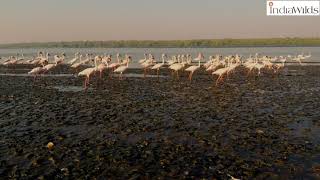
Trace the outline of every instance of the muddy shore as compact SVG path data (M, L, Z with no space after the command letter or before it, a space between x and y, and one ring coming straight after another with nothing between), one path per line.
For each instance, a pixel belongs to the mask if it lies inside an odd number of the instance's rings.
M265 71L260 77L247 77L243 69L239 69L222 84L214 87L214 80L203 71L195 73L193 83L187 81L187 74L181 74L180 80L173 80L168 71L161 71L162 78L151 78L127 77L120 82L116 77L109 79L106 74L103 80L93 78L87 91L81 90L83 78L71 76L50 76L37 78L35 82L29 76L9 76L4 74L26 74L31 66L6 67L0 66L0 77L0 176L9 179L47 179L51 178L62 179L77 179L110 178L114 179L163 178L187 178L196 179L200 178L227 179L231 176L242 179L320 179L320 68L316 66L296 66L288 67L287 72L274 76ZM63 66L55 70L50 74L73 74L69 67ZM142 73L141 69L131 69L129 73ZM46 145L51 142L55 145L50 151Z

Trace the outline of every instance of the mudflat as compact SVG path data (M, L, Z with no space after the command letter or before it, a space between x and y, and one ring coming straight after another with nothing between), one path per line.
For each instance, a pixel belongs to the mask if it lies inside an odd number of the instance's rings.
M1 66L0 75L0 176L5 178L32 179L40 178L75 179L109 178L116 179L161 178L202 178L225 179L233 177L243 179L269 179L276 178L293 179L320 179L320 69L316 66L288 66L287 73L273 74L264 71L259 77L255 75L247 76L245 70L241 68L232 74L216 87L215 80L204 71L197 71L191 84L187 79L187 73L180 73L180 80L173 79L168 71L161 71L161 78L143 78L131 75L119 81L117 77L109 78L106 72L103 79L93 78L87 91L82 90L83 78L74 76L68 67L62 66L47 76L39 77L34 81L32 77L24 75L31 67L8 68ZM127 73L133 74L142 73L142 69L130 69ZM55 145L51 148L46 147L50 142ZM55 74L65 74L65 76L55 76Z

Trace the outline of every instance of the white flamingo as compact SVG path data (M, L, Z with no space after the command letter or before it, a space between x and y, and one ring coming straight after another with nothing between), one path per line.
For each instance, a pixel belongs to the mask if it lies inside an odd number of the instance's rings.
M218 77L216 81L216 85L218 85L219 82L221 82L219 81L223 79L223 75L227 73L229 69L229 67L223 67L225 68L221 68L213 72L212 75L217 75Z
M198 58L194 59L197 60L198 60L198 64L196 67L196 65L188 67L189 68L185 69L185 71L189 71L190 72L189 77L190 82L192 81L192 77L194 72L199 69L200 69L201 63L202 58L203 60L203 56L200 52Z
M175 73L178 80L179 78L179 71L183 69L184 65L181 63L180 62L180 55L178 55L178 59L177 57L178 61L178 63L173 64L170 66L169 67L172 71L173 69L173 77Z
M79 73L78 72L78 76L85 76L84 87L86 89L87 89L87 85L88 85L90 81L90 77L96 72L97 72L97 62L95 58L94 61L95 66L94 64L95 67L85 69Z
M38 62L37 60L35 63L38 64L42 65L43 66L47 65L49 62L49 60L50 54L48 53L47 52L45 57L41 56Z
M119 78L119 80L122 80L123 78L123 72L124 72L128 69L129 65L129 63L131 60L131 56L127 56L126 65L119 66L118 68L114 70L114 73L120 73Z
M51 70L57 66L58 65L56 61L54 64L48 64L44 66L43 67L43 73L45 73ZM48 60L49 62L49 59Z
M109 68L108 61L103 61L103 58L101 58L101 63L98 65L97 70L98 72L99 70L99 77L101 80L102 76L102 73Z
M165 57L167 57L167 55L166 54L162 54L162 62L160 63L155 64L152 68L151 66L151 69L156 70L157 70L157 75L159 79L159 72L160 68L162 68L165 64Z
M77 63L72 64L70 67L76 70L74 71L77 73L78 72L78 68L83 64L82 57L84 56L80 55L79 58L79 62Z
M80 54L78 51L76 54L75 52L75 57L73 59L69 61L69 64L72 64L70 65L74 64L78 59L79 61L79 54Z
M64 61L66 54L65 56L65 52L64 54L63 52L61 56L57 55L54 56L54 59L57 64L62 64Z
M114 69L118 67L119 65L120 67L121 62L120 55L118 52L116 56L117 56L117 62L113 63L112 62L109 66L109 68L113 69L114 72Z
M42 67L35 67L37 68L33 68L29 73L28 71L28 74L33 75L33 80L35 81L37 75L39 75L45 71L46 70Z
M140 65L141 64L144 63L147 59L147 54L145 52L144 57L144 59L141 59L138 61Z
M167 64L170 66L175 63L177 62L177 56L172 56L172 59L167 61Z
M143 67L144 71L144 79L146 77L147 71L147 70L153 66L154 64L154 56L151 54L149 54L149 59L148 59L143 63L140 65Z

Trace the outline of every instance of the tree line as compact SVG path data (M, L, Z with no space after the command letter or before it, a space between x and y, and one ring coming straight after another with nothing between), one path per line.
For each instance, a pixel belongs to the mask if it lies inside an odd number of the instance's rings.
M320 46L320 38L270 38L268 39L222 39L200 40L145 40L141 41L137 40L106 41L83 41L61 42L49 42L27 43L0 44L0 48L210 48L233 47L270 47L303 46Z

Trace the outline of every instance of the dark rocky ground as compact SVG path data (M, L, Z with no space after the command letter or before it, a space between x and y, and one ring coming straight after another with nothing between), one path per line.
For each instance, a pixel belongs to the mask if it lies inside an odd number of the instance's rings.
M237 178L246 179L320 179L320 69L315 66L305 66L303 67L289 67L289 70L298 70L302 75L283 75L273 76L267 72L258 77L247 77L241 68L229 77L224 84L214 87L214 80L203 72L196 73L194 81L190 84L186 79L186 73L178 82L170 77L162 78L127 78L121 82L117 78L100 80L93 79L89 91L74 91L75 86L81 86L83 79L78 77L40 77L34 83L32 77L0 75L0 177L7 179L51 179L77 179L110 178L114 179L187 178L229 179L230 175ZM0 67L0 73L26 73L30 67L20 67L12 68ZM51 73L70 73L68 67L63 66ZM54 143L54 147L51 151L46 147L49 141ZM129 70L133 73L141 73L141 70ZM164 70L163 75L169 74Z

